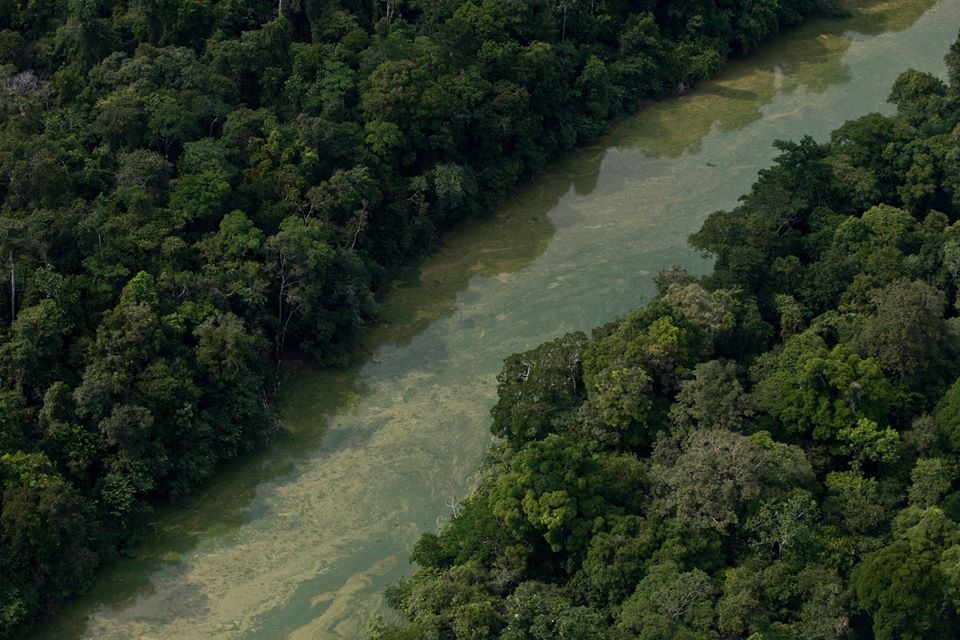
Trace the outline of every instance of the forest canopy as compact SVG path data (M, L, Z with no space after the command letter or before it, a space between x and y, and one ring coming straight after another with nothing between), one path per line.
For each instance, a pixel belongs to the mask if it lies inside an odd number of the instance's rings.
M439 232L460 218L484 212L556 154L600 133L611 118L636 110L643 101L681 92L724 62L815 11L834 11L827 0L679 1L561 0L0 0L0 503L0 637L56 610L59 600L84 588L96 567L134 544L153 498L186 496L211 474L217 462L262 443L276 427L269 409L283 359L308 358L320 364L342 363L358 330L377 316L377 295L399 269L434 246ZM906 101L922 87L911 84L901 89ZM612 400L597 411L625 412ZM593 385L613 384L599 370Z
M499 376L499 401L492 411L494 440L479 486L441 532L425 534L412 550L419 572L391 589L388 600L406 621L391 625L375 619L370 637L378 640L435 639L730 640L947 640L960 637L960 170L960 37L947 54L949 83L913 69L902 74L891 89L896 116L873 114L845 123L822 145L809 138L777 144L780 154L733 210L715 212L691 238L692 246L715 259L713 273L697 279L675 268L658 275L656 300L586 335L570 334L508 358Z

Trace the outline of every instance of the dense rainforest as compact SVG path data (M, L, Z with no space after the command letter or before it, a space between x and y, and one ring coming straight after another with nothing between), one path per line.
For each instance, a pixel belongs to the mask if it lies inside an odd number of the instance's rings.
M948 54L949 84L929 74L907 70L891 88L896 116L868 115L843 125L822 145L809 138L777 144L781 154L734 210L713 213L690 242L716 261L712 274L697 279L676 268L657 276L659 295L651 303L586 335L575 332L508 358L499 377L499 400L492 412L495 439L479 486L439 534L424 535L412 554L421 569L391 590L388 601L408 619L402 624L375 623L370 636L379 640L423 639L595 640L825 640L829 639L946 640L960 637L960 69L960 38Z
M645 100L682 92L694 81L811 12L837 12L829 0L270 0L0 0L0 599L0 638L55 609L60 599L83 588L96 567L135 543L154 498L182 499L208 477L217 462L262 443L276 427L269 408L285 358L342 363L359 328L377 316L377 294L401 266L435 246L437 233L461 217L484 212L553 156L601 132L611 118L634 110Z

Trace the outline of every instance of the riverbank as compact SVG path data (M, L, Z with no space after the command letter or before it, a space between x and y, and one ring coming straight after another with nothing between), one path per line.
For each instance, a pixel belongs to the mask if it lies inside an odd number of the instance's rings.
M0 511L0 638L53 614L62 600L84 589L97 568L134 549L158 499L181 503L213 476L218 464L263 445L277 430L269 410L287 356L305 354L317 365L342 365L359 332L377 317L377 295L403 268L430 250L438 234L460 220L484 213L553 158L604 131L609 118L717 71L731 54L748 52L776 31L799 23L817 7L811 0L781 0L758 14L751 7L668 0L644 11L619 3L550 6L539 0L512 3L300 3L144 3L121 0L64 7L14 3L0 11L0 75L5 76L0 161L0 223L7 303L0 306Z
M444 502L464 493L487 440L487 410L493 401L494 377L503 357L570 329L589 328L639 304L652 291L649 275L675 262L700 272L707 267L685 247L685 238L712 209L730 206L772 155L771 140L811 131L820 135L865 110L884 109L889 57L917 67L937 64L948 36L937 27L958 22L951 6L910 3L862 14L839 26L818 22L761 49L755 58L733 63L716 81L704 83L685 98L656 105L620 126L601 142L561 161L487 221L470 222L451 233L444 248L426 262L418 281L398 284L381 325L364 339L377 360L342 372L304 372L288 386L283 405L292 432L271 450L228 466L191 508L160 513L158 532L147 540L137 558L107 570L96 587L100 595L67 607L61 636L118 637L128 636L351 637L362 624L362 612L374 609L381 587L407 572L406 550L421 530L431 530L449 511Z
M945 50L945 75L906 68L890 87L891 115L872 113L846 122L821 143L808 136L774 145L780 153L732 208L711 213L689 245L715 259L710 274L697 278L676 267L656 275L657 298L585 334L579 330L508 357L498 375L498 401L491 412L494 441L477 488L460 503L447 527L423 535L410 551L419 570L387 591L387 601L404 619L396 625L374 622L370 639L467 638L612 640L745 637L810 638L927 638L945 640L960 637L957 558L960 547L960 337L956 331L960 189L954 164L960 142L953 134L960 125L960 36Z

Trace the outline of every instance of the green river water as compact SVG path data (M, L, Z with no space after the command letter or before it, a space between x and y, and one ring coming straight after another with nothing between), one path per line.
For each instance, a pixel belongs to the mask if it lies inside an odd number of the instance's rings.
M287 432L265 450L226 465L189 505L159 509L155 528L132 557L102 570L88 596L71 601L57 621L37 634L44 639L343 639L361 638L367 617L382 606L382 588L412 572L407 552L420 533L441 527L450 514L447 501L468 491L489 438L489 410L495 399L496 375L504 357L571 330L587 330L642 303L653 294L652 275L674 263L700 273L710 266L684 244L712 210L731 207L775 154L771 142L808 133L820 140L845 120L873 111L890 111L884 100L898 72L910 67L944 73L942 57L960 27L960 0L906 0L884 3L859 0L853 19L811 22L780 37L683 98L658 103L618 125L597 143L567 156L521 189L491 218L467 223L445 236L445 245L390 294L381 323L366 332L356 366L332 371L300 370L285 388L281 406Z

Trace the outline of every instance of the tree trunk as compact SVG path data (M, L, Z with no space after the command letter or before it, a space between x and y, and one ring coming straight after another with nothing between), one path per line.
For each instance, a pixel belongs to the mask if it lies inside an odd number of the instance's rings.
M9 253L10 281L10 301L11 321L11 325L13 324L16 314L16 286L15 265L12 250Z
M285 268L285 261L281 252L277 259L280 261L280 289L278 297L278 331L275 343L275 358L278 369L283 355L286 324L284 322L284 298L286 294L286 288L287 276Z

